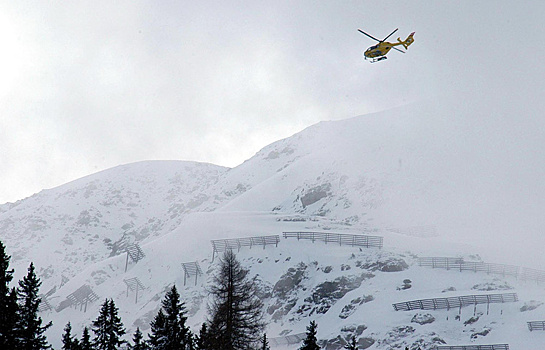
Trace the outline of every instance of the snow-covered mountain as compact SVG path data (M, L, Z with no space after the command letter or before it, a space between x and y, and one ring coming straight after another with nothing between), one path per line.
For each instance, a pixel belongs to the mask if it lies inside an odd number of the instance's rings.
M230 169L209 164L177 161L152 161L125 165L97 173L19 201L0 205L0 238L8 248L17 279L23 276L30 261L34 261L43 284L41 291L53 308L41 316L54 322L48 339L58 347L63 326L70 320L76 331L96 318L101 299L114 297L129 333L140 327L146 331L168 286L174 283L181 289L195 332L206 315L206 286L214 269L210 240L281 234L285 231L311 231L377 235L385 238L382 250L282 239L277 247L241 249L238 256L259 280L267 310L269 338L302 333L312 318L319 324L319 336L331 349L342 347L344 339L356 334L362 347L373 349L401 348L413 344L510 343L526 349L545 341L545 336L527 331L525 321L545 319L543 286L501 276L426 269L417 265L417 256L458 256L470 260L523 264L545 271L545 258L536 253L543 242L541 235L544 186L540 179L545 163L529 165L525 151L542 143L534 130L514 144L510 129L490 123L498 118L495 111L466 104L431 101L341 121L318 123L291 137L269 145L241 165ZM423 312L396 312L390 304L415 299L503 292L506 288L517 292L521 301L508 305L462 309L460 320L455 320L459 310ZM88 305L86 311L67 307L67 296L87 284L100 299ZM197 261L205 274L185 287L182 263ZM137 242L146 256L137 263L127 263L126 247ZM145 285L136 303L124 280L136 277ZM402 281L411 280L410 288Z
M228 169L214 165L190 162L154 162L124 165L83 178L50 190L45 190L35 195L12 204L5 204L0 209L1 214L0 229L3 241L10 245L13 265L22 260L26 264L30 258L40 267L42 275L57 279L61 276L71 278L87 266L119 253L117 249L121 243L141 241L162 235L178 227L184 214L197 210L214 210L213 205L200 207L207 199L206 190L214 184ZM44 286L50 285L44 278Z

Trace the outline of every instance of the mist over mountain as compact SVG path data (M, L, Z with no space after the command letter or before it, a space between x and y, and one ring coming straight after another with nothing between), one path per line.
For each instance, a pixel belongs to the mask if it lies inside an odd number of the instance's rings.
M417 256L479 256L478 260L545 268L542 233L545 195L543 150L544 130L536 127L535 111L528 109L520 118L507 100L501 105L473 96L458 100L439 98L355 118L318 123L290 137L271 144L240 165L232 169L203 163L179 161L148 161L115 167L0 207L0 234L19 279L33 260L43 284L41 291L54 309L41 316L54 321L54 327L48 332L51 343L58 344L63 326L70 320L77 330L96 317L99 302L89 305L87 312L61 306L69 294L86 284L101 298L115 298L127 329L145 328L158 309L161 296L169 285L177 283L190 311L190 320L195 332L206 315L206 284L213 270L210 240L280 234L284 231L327 231L384 236L384 249L368 251L352 247L331 247L282 239L278 247L239 251L244 264L261 279L271 338L303 332L311 318L324 325L320 338L332 340L337 333L357 334L372 350L403 343L403 336L387 333L412 321L391 309L391 302L437 296L449 287L463 295L487 289L472 288L482 283L492 283L492 290L517 288L515 280L497 280L492 275L466 277L452 272L438 273L437 281L426 283L427 270L417 267ZM470 335L437 321L438 326L412 326L411 337L434 345L434 336L447 341L470 342ZM494 329L487 339L501 341L502 330L523 321L516 306L495 313L475 334L486 328ZM182 262L198 261L205 273L195 286L183 286ZM146 287L136 304L127 294L123 279L138 277ZM125 270L128 244L138 243L147 256ZM415 286L403 294L396 289L404 279L412 279ZM543 292L531 289L527 295L544 303ZM283 290L277 284L287 280L298 282ZM369 313L384 313L374 324ZM392 272L380 267L390 264L400 267ZM331 293L324 293L325 283L331 283ZM544 318L539 308L534 316Z

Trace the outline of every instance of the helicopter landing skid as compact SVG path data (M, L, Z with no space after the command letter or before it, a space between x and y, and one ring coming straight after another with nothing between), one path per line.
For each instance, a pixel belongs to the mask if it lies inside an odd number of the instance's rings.
M382 57L377 58L370 61L370 63L374 63L384 60L388 59L387 58L386 56L382 56Z

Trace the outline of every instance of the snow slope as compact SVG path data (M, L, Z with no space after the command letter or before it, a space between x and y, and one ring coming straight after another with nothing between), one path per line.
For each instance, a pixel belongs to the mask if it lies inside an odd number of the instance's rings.
M146 331L168 286L174 283L181 289L195 331L206 316L206 285L214 269L210 239L279 235L284 231L327 231L384 236L385 247L379 251L282 239L278 247L243 249L238 254L253 275L258 274L269 323L268 334L271 338L304 332L311 318L319 323L319 338L329 342L330 349L342 346L343 339L355 334L371 349L387 349L416 344L509 342L513 348L534 348L545 340L541 334L527 332L525 321L545 318L543 306L521 313L520 307L545 301L543 286L494 276L425 269L416 265L416 256L463 256L468 259L524 265L545 270L545 259L541 253L543 219L541 213L545 191L541 179L545 163L527 153L542 145L541 131L522 132L498 123L498 111L479 104L440 100L407 106L380 113L340 121L320 123L266 147L244 163L232 169L201 163L174 161L141 162L117 167L0 207L0 238L7 246L19 279L33 260L43 281L42 292L55 310L44 312L43 317L55 321L48 338L58 348L63 326L70 320L76 331L95 319L102 299L114 297L129 333L139 326ZM475 311L463 309L460 321L455 320L455 310L429 312L436 320L428 325L411 322L416 313L394 311L391 303L421 298L483 293L482 286L500 291L507 286L518 292L521 302L492 308L474 323L463 326ZM89 305L86 312L64 306L67 295L88 284L101 300ZM205 275L184 287L181 263L198 261ZM125 246L138 242L146 257L126 270ZM133 292L127 291L124 280L137 276L145 287L135 305ZM380 266L395 262L404 268L395 272L381 271ZM405 279L412 280L412 288L397 290ZM288 281L299 281L288 288L279 288Z
M545 335L526 330L526 321L543 319L545 295L543 284L519 281L514 278L468 272L449 271L419 267L416 262L416 256L442 255L463 257L467 260L479 259L477 250L467 246L445 245L440 240L410 237L400 234L378 231L385 239L384 250L340 246L336 244L282 239L278 246L241 248L238 257L257 279L265 305L269 337L281 343L284 336L303 333L310 320L316 320L319 325L318 337L332 349L343 347L344 341L355 334L363 345L373 343L370 349L387 349L415 345L427 348L433 344L475 344L508 343L514 348L534 348L545 340ZM160 300L169 286L176 283L188 307L190 324L195 331L206 316L207 291L206 287L214 271L210 239L278 234L284 231L321 231L325 229L349 233L360 233L328 219L303 216L289 216L260 212L214 212L191 214L180 228L141 247L147 256L124 272L125 256L116 256L95 264L72 279L48 299L57 306L70 293L87 283L101 299L113 297L120 310L124 322L131 333L138 326L148 331L149 323L158 310ZM505 292L517 292L521 301L511 304L492 304L487 315L486 305L462 308L460 320L455 319L460 310L395 312L391 303L419 299ZM90 304L85 314L80 308L45 313L55 321L50 337L61 333L66 320L71 320L75 329L80 329L97 317L100 302ZM198 277L196 286L192 275L185 285L181 263L197 261L206 275ZM123 279L138 277L145 287L136 305L134 291L127 292ZM418 324L411 320L419 315L436 319L430 324ZM526 305L537 305L536 310L520 311ZM411 289L402 289L405 279L411 280ZM385 266L401 266L400 271L389 271ZM478 320L465 326L476 316ZM297 348L295 344L283 348Z

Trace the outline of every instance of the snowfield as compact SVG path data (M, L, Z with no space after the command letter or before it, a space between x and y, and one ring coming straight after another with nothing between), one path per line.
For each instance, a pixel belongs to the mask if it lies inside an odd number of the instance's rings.
M31 196L17 202L0 205L0 238L6 246L19 280L32 260L43 283L40 291L53 309L43 311L41 317L55 324L48 332L48 341L60 349L62 329L69 320L77 335L96 318L103 299L114 298L130 339L137 326L146 333L168 287L175 283L187 307L190 325L195 333L206 318L207 288L217 261L212 262L212 240L273 235L281 236L278 246L239 248L237 256L256 279L265 307L268 337L278 349L296 349L298 344L286 344L305 331L311 319L318 323L318 337L326 349L340 349L353 334L359 340L360 348L377 349L431 348L435 345L493 344L508 343L511 349L539 349L545 344L545 331L529 332L526 321L545 320L545 282L525 281L509 276L421 267L417 257L459 257L465 260L518 265L545 271L543 224L544 185L538 178L543 163L531 167L521 153L537 140L505 145L505 135L495 134L489 121L496 118L493 111L454 102L431 101L376 114L314 125L291 137L268 145L240 166L231 169L203 163L175 161L149 161L119 166ZM519 302L470 306L459 309L395 311L392 304L411 300L517 292ZM359 247L282 237L284 231L309 231L381 236L385 240L383 249ZM85 306L70 307L66 297L86 284L100 299ZM204 274L187 278L185 286L182 263L197 262ZM127 258L126 248L137 243L146 256L136 263ZM135 304L135 291L128 290L124 280L136 278L144 285Z

